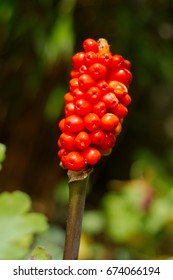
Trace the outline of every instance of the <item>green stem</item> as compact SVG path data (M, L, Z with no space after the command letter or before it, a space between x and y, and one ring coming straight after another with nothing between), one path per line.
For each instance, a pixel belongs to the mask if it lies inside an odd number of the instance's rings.
M64 254L63 259L66 260L74 260L78 259L78 254L80 242L81 231L83 214L85 203L87 185L90 173L92 172L92 169L88 169L79 174L80 173L70 171L68 172L69 180L68 184L69 186L69 198L68 215L67 219L66 236L65 241Z

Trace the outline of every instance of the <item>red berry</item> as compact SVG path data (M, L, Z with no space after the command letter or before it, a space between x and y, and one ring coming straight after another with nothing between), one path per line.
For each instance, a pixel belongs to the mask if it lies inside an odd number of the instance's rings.
M122 56L117 54L115 55L113 55L109 62L110 69L111 67L113 70L117 70L123 67L124 60Z
M69 83L69 87L71 92L77 88L78 88L79 84L79 79L78 78L75 78L71 79Z
M67 150L75 150L76 148L75 143L75 139L76 135L73 133L65 132L61 134L59 139L61 146L61 148L63 148Z
M87 74L84 74L80 76L79 79L79 86L82 91L86 91L91 87L95 85L95 82L91 76Z
M65 105L65 113L66 117L72 115L74 115L76 112L75 104L71 102Z
M103 131L99 129L90 133L91 143L95 145L99 146L103 144L105 140L105 135Z
M118 72L113 73L109 76L109 80L114 80L118 81L122 83L126 86L128 87L130 84L132 80L132 75L130 71L124 68L117 71Z
M95 148L91 147L87 147L89 148L84 149L81 153L87 163L91 165L94 165L100 160L101 156L100 152Z
M83 131L84 132L81 132L76 136L75 141L76 147L79 149L83 149L87 148L90 144L91 142L90 137L88 133Z
M125 69L129 70L131 69L131 62L128 60L124 60L123 64L123 68L127 68Z
M107 93L109 89L108 86L107 82L104 80L102 80L98 82L97 85L97 86L100 90L102 94Z
M64 97L65 104L67 104L71 102L73 102L73 97L70 92L69 92L65 94Z
M76 115L70 115L72 116L68 116L65 120L65 127L66 131L71 132L79 132L84 130L84 122L82 118L80 116Z
M88 67L93 64L97 62L98 62L98 58L97 54L91 51L86 53L85 54L85 63L87 67Z
M76 88L72 93L72 95L74 99L75 102L76 100L85 98L85 93L83 92L78 88Z
M90 113L92 108L91 103L85 99L80 99L78 100L77 100L75 104L76 112L78 114L82 116L86 115Z
M101 126L104 131L111 131L118 125L119 121L118 117L111 113L106 113L101 119Z
M82 154L76 151L73 151L69 153L64 157L64 162L63 162L67 169L74 171L79 171L83 169L85 165L85 161L83 156L81 155Z
M122 98L121 97L121 102L126 108L131 102L131 98L129 94L127 94Z
M108 150L114 147L116 140L116 138L114 134L110 132L106 132L105 135L105 140L104 142L101 146L101 150Z
M89 101L94 104L97 103L98 103L99 99L100 101L101 93L98 87L92 87L86 92L86 96Z
M70 75L71 79L75 78L79 78L80 74L81 73L77 70L72 70L70 73Z
M99 54L98 61L98 62L106 66L108 66L110 59L111 61L112 55L109 53L104 53L100 55Z
M79 68L84 64L84 60L85 54L84 52L79 52L75 54L72 58L72 64L74 69L78 69Z
M118 99L120 99L128 93L128 89L127 88L123 83L116 81L111 81L109 84L109 88L112 89Z
M111 109L111 112L114 114L120 119L124 118L127 114L128 113L128 109L123 105L120 103L116 106L116 107Z
M104 102L101 101L99 102L93 106L93 110L92 108L93 113L94 113L100 117L101 118L106 112L106 106Z
M98 129L99 128L101 123L100 119L97 115L93 113L90 113L84 117L84 122L85 126L89 131L93 131Z
M87 52L92 51L96 53L98 52L98 45L96 41L90 38L89 38L85 40L84 39L83 46L83 47L86 53Z
M115 129L115 130L114 133L115 131L115 136L117 136L121 133L122 127L121 123L119 121L119 123Z
M58 155L60 159L64 156L67 155L68 151L66 149L62 148L58 151Z
M60 121L58 125L61 131L64 132L65 130L65 118L64 118L61 120Z
M101 79L105 77L107 70L107 69L103 64L97 63L92 64L89 68L88 71L92 78L97 79Z
M116 106L118 104L118 100L116 96L113 92L109 92L105 94L104 94L101 99L105 104L107 108L111 108Z

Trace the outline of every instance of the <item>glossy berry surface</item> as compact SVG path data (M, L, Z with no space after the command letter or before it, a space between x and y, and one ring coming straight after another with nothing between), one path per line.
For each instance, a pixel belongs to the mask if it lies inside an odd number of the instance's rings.
M59 143L61 146L61 148L68 150L74 150L76 149L75 142L75 136L76 138L75 134L71 133L63 132L65 133L62 133L59 139Z
M75 54L72 58L72 64L74 69L78 69L80 67L84 64L85 53L83 52L79 52Z
M65 116L67 116L74 115L76 112L75 104L71 102L65 105Z
M66 117L65 122L65 130L69 132L79 132L83 130L84 128L84 122L82 118L80 116L76 115L73 115Z
M74 151L69 153L65 156L64 157L64 162L63 162L67 169L74 171L78 171L84 168L85 164L85 160L83 156L82 156L80 152Z
M101 119L101 127L103 131L110 131L114 130L119 123L119 119L115 114L111 113L106 113Z
M98 87L91 87L86 93L86 98L93 104L97 103L97 101L98 103L101 97L101 93Z
M114 147L116 141L116 137L114 133L110 132L106 132L108 133L105 133L105 140L104 142L101 146L101 150L108 150Z
M90 75L93 79L98 80L104 78L106 75L107 70L105 66L103 64L99 63L95 63L93 64L89 67L88 71Z
M79 89L83 90L81 91L86 91L90 89L90 87L94 86L95 85L95 81L94 80L90 75L86 74L82 74L79 78Z
M108 42L104 39L95 40L89 37L82 43L83 49L72 56L72 69L70 73L69 90L64 96L64 117L58 124L61 134L57 142L59 148L58 155L62 163L65 168L74 171L80 171L87 168L88 165L95 165L101 158L101 156L109 155L116 143L116 139L122 129L122 122L128 112L127 106L131 103L131 98L128 91L129 86L132 80L132 75L130 71L131 67L131 62L119 54L112 54L110 50Z
M84 124L85 126L88 131L93 131L99 128L101 124L100 118L97 115L93 113L90 113L84 117Z
M94 145L99 146L103 144L105 140L105 136L104 132L100 129L98 129L90 133L91 144L92 143Z
M101 156L100 152L96 148L90 147L86 148L86 149L82 151L82 155L87 163L91 165L94 165L100 160Z
M88 100L84 99L78 99L75 104L76 112L77 114L81 116L85 116L87 114L91 112L92 106L90 102Z
M91 139L88 133L83 131L84 132L80 132L76 137L75 140L75 144L78 149L84 149L88 147L91 143Z
M102 99L101 99L106 106L107 108L111 108L115 107L118 103L118 100L116 96L113 92L109 92L107 93L103 95L102 94Z
M87 52L92 51L96 53L98 53L99 50L98 43L94 40L90 38L89 38L85 40L84 39L83 45L84 51Z
M94 105L92 110L94 111L92 112L99 116L100 118L105 114L107 109L105 103L101 101L98 102L98 103Z

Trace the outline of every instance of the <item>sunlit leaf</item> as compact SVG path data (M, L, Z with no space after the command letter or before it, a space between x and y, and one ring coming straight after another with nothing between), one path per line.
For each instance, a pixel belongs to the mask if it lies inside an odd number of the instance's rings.
M48 62L52 64L53 63L57 60L59 60L63 57L63 60L69 60L72 54L74 43L74 34L72 26L73 25L73 21L71 16L70 14L67 16L61 16L57 17L57 19L52 29L52 31L45 47L45 51L44 55Z

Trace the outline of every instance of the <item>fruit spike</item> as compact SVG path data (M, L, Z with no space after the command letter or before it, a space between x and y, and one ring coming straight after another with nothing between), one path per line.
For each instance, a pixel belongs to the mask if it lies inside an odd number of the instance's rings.
M70 170L75 171L80 171L84 169L88 166L94 165L100 160L101 156L105 156L110 154L116 142L116 139L122 129L122 122L128 111L127 106L131 103L131 98L128 92L129 86L132 80L132 75L130 71L131 63L118 54L113 55L110 51L110 47L106 39L101 38L97 42L93 39L89 38L83 41L83 50L75 54L72 58L72 64L73 68L70 74L69 88L69 92L64 95L64 112L65 116L59 123L61 134L58 141L59 148L58 155L61 161L61 165Z

